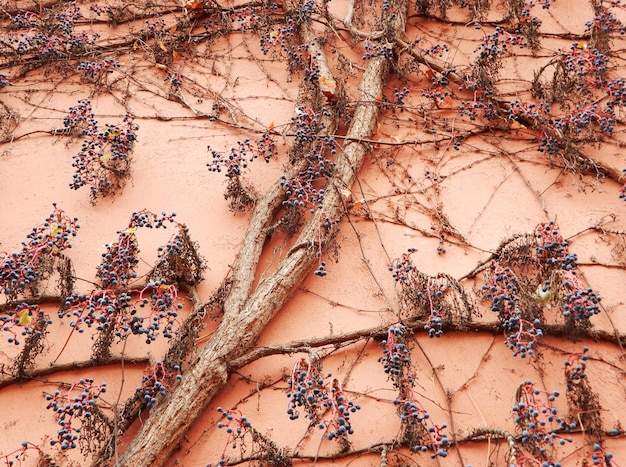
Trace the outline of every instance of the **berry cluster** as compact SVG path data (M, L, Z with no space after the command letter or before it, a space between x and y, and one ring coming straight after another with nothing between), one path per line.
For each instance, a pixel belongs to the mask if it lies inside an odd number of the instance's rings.
M576 271L562 271L563 285L567 289L566 298L566 302L563 306L563 315L567 320L586 321L591 317L601 312L600 304L601 298L593 289L586 287L580 280L576 274Z
M176 286L168 283L163 279L154 283L149 283L140 293L138 307L143 308L149 304L150 306L150 313L146 316L133 316L130 325L131 331L137 335L146 334L146 343L156 340L156 332L162 329L163 336L166 338L172 338L174 333L174 328L178 315L178 311L184 306L179 300ZM150 299L144 298L146 292L150 294ZM132 310L130 314L134 314Z
M532 14L532 9L535 5L535 2L531 0L524 3L518 14L516 15L520 25L525 25L530 27L536 30L540 27L542 23L537 17ZM544 2L542 6L543 9L548 9L551 4Z
M57 11L46 9L39 14L22 10L16 15L11 18L11 27L18 30L8 32L4 37L0 38L0 47L3 51L5 57L11 55L23 60L25 56L29 56L39 61L47 61L67 58L81 54L94 45L99 36L95 34L79 33L75 31L75 24L82 16L79 7L72 5Z
M563 306L563 315L568 321L587 323L590 317L601 312L600 304L601 298L590 288L584 286L577 273L578 266L577 261L577 255L569 253L567 241L562 237L558 226L555 222L551 221L537 225L534 231L537 244L536 249L543 275L547 275L551 271L556 269L560 275L565 295L565 302ZM543 271L544 266L547 271Z
M126 115L121 126L111 124L107 124L100 128L93 114L90 100L79 100L78 105L70 108L69 114L63 119L64 127L69 131L80 130L84 138L81 149L74 157L72 166L76 170L73 176L73 182L69 185L73 189L78 189L86 185L90 185L92 202L95 203L98 196L107 196L122 188L125 180L130 175L131 153L135 144L138 127L134 122L134 116Z
M524 358L528 355L533 355L538 339L542 337L541 321L538 317L532 318L524 312L524 308L521 304L520 288L516 276L508 266L504 268L498 263L494 261L492 265L492 270L490 283L483 285L482 290L484 297L491 300L491 311L498 313L499 318L506 333L505 345L513 352L513 356Z
M307 168L290 181L283 175L281 183L285 190L287 198L282 205L296 207L307 208L312 212L321 207L324 194L324 189L315 189L314 184L321 179L325 179L331 174L335 164L331 158L337 154L337 144L335 138L331 136L318 137L319 132L323 131L324 127L320 118L327 113L326 108L317 113L312 109L301 106L296 109L296 114L292 119L292 124L295 129L295 141L292 152L292 158L305 158L308 163Z
M388 330L386 339L381 342L383 349L383 356L377 360L383 363L384 372L394 381L394 385L398 386L397 376L403 375L411 362L410 357L410 351L405 342L405 335L406 329L402 324L397 324L391 326ZM414 379L410 376L411 381Z
M319 366L317 361L313 362L310 358L303 358L293 366L288 383L290 386L290 390L287 394L290 399L290 404L287 412L291 420L299 419L298 407L304 407L307 412L310 419L315 419L319 406L319 402L323 397L325 385L325 379L321 376Z
M217 11L207 15L207 19L202 22L202 26L206 34L214 34L215 29L219 29L225 25L230 26L233 21L234 21L232 12L229 19L232 21L230 23L226 23L226 18L221 12Z
M602 442L605 434L605 429L603 428L602 411L598 394L594 392L586 373L589 348L584 346L581 352L575 352L569 355L567 360L564 363L564 374L567 390L566 394L570 412L570 418L577 423L572 424L571 429L578 427L584 429L586 433L595 438L598 442ZM619 434L620 430L616 428L608 433L614 435Z
M33 288L42 280L50 276L53 271L53 266L56 258L62 255L63 250L71 247L70 238L76 235L79 225L76 218L71 219L53 203L54 210L42 224L34 228L27 236L27 240L23 242L21 251L12 253L0 252L0 292L6 295L9 300L14 300L20 295L24 294L28 288Z
M12 84L7 77L7 76L1 73L0 74L0 89L7 86L11 86Z
M310 55L310 46L308 43L300 44L295 43L296 35L296 25L301 22L298 18L287 17L284 23L260 35L260 47L264 54L268 54L272 49L279 48L287 55L290 73L296 70L304 70L304 80L312 83L318 82L319 74L319 69ZM303 10L299 10L298 14L307 13Z
M0 322L1 330L9 333L8 342L17 345L21 343L20 339L33 335L41 337L46 331L47 325L52 323L47 313L36 304L30 305L25 303L21 303L12 310L8 311L7 315L0 316Z
M166 24L165 20L161 16L160 14L156 14L151 18L144 21L146 28L139 29L141 34L147 34L151 36L156 34L165 32Z
M268 163L272 157L277 157L278 151L276 144L269 134L265 133L260 138L253 142L249 139L237 142L237 147L231 147L228 154L223 154L208 147L209 152L212 154L213 160L207 164L208 170L212 172L221 172L223 168L226 168L226 177L231 178L237 177L241 175L243 169L247 168L248 164L256 159L260 156Z
M356 404L352 401L348 400L342 389L341 384L337 378L333 378L331 383L328 384L329 389L326 394L326 400L322 403L326 409L330 409L330 414L325 420L325 422L320 422L318 428L328 430L327 438L330 440L346 436L348 434L353 434L353 430L350 421L350 415L360 409L360 405Z
M231 434L235 432L237 435L241 435L244 430L251 427L251 423L248 421L246 416L242 415L240 411L236 410L225 410L218 406L217 412L222 414L222 418L226 418L227 422L218 422L217 427L221 429L222 428L226 428L227 433ZM231 425L235 426L234 430Z
M392 401L398 412L405 431L405 437L414 452L427 452L430 448L432 459L438 456L446 457L449 440L443 430L448 427L444 424L440 426L433 423L427 410L419 400L413 390L415 383L415 374L411 362L410 351L406 343L407 337L407 329L400 324L394 324L388 329L387 338L382 341L384 355L377 360L383 363L384 372L388 374L398 392L398 397Z
M168 74L164 79L164 82L168 82L170 83L173 90L174 91L178 91L182 84L183 75L179 72L181 71L174 70L170 70ZM215 119L211 120L214 121Z
M94 118L95 116L92 111L91 102L87 99L80 99L77 106L70 107L69 112L63 119L64 127L69 130L79 130L81 133L90 127L97 126L97 123Z
M294 129L295 142L293 151L294 155L307 157L311 162L315 162L317 154L313 151L311 155L307 156L305 152L310 149L312 144L319 140L319 134L326 129L321 118L332 116L331 110L324 108L316 110L301 105L295 108L295 114L291 120L291 125ZM336 150L336 144L334 138L328 136L324 138L324 144L329 146L321 149Z
M409 88L405 86L400 90L396 88L394 90L394 99L393 104L400 109L401 112L404 111L404 104L405 106L404 100L405 98L410 92Z
M598 141L598 129L603 133L612 134L616 120L614 107L621 104L626 94L626 82L622 80L614 80L609 82L596 83L601 88L606 88L610 98L602 108L597 104L575 104L571 112L561 115L551 115L551 107L549 102L543 101L539 103L512 101L509 111L509 119L524 123L529 126L541 128L541 136L537 150L554 156L564 150L568 141Z
M136 242L136 232L138 228L167 228L167 223L175 224L178 234L181 229L186 229L185 225L177 223L174 219L177 213L168 214L164 211L160 215L144 209L132 213L128 226L125 230L116 232L119 235L117 243L105 245L107 251L101 255L103 259L98 270L98 275L106 286L112 285L126 287L130 279L136 277L133 273L134 268L138 262L137 256L139 252Z
M443 294L443 285L436 284L433 280L429 279L426 283L426 291L425 295L428 300L429 312L429 322L424 325L424 330L427 331L430 338L435 337L441 337L443 333L443 325L444 323L443 318L445 315L442 306L435 301L441 301Z
M418 250L414 248L410 248L403 255L392 262L388 269L393 272L392 276L396 282L404 282L408 280L411 274L415 267L410 256Z
M550 267L555 265L565 270L570 270L576 267L576 255L569 255L568 250L568 242L562 236L558 225L553 220L546 223L541 223L536 226L534 230L534 234L537 244L535 248L538 257L541 263Z
M586 378L585 369L586 371L586 363L589 357L588 354L589 348L585 345L582 350L584 351L571 354L564 363L564 372L567 385L567 391L571 391L574 390L574 386L577 385Z
M436 250L438 255L442 255L446 253L445 244L445 236L444 234L440 234L439 244L438 245ZM461 144L460 140L455 140L454 143L454 148L455 150L459 150L460 142Z
M69 324L72 329L82 333L87 328L93 327L104 335L122 338L129 333L145 336L145 340L148 345L157 339L157 334L160 330L165 338L171 338L177 333L174 329L177 323L178 313L182 307L174 285L163 283L150 283L141 291L138 300L133 300L132 295L135 291L119 292L109 289L99 289L87 294L73 294L67 297L59 314L59 318L73 319ZM138 314L146 305L149 309L148 313ZM149 299L144 297L145 292L151 293Z
M322 277L326 276L327 274L326 265L325 261L320 261L318 267L314 272L314 276L315 275Z
M102 255L101 262L97 270L97 274L104 288L113 287L127 287L130 281L136 278L135 268L139 262L138 255L139 252L136 235L137 227L130 227L122 231L118 231L118 240L111 244L105 244L106 251Z
M222 108L221 104L220 106L219 98L217 96L212 104L211 112L212 113L208 114L208 119L212 122L218 120L221 114Z
M540 48L539 29L542 25L542 21L538 17L533 14L533 8L537 5L534 0L525 1L523 0L516 0L508 3L509 18L516 21L516 24L511 24L511 28L514 29L515 33L523 35L526 38L528 46L536 53ZM543 9L549 8L549 2L542 2Z
M323 277L327 275L326 262L321 260L323 252L322 250L323 236L323 229L330 230L332 226L337 224L341 221L339 217L332 219L328 213L323 212L319 219L320 224L317 230L317 241L314 243L317 247L316 255L318 259L318 266L313 274L318 276ZM319 190L321 191L323 196L323 190Z
M522 48L528 45L527 39L518 28L514 33L510 33L501 26L497 26L492 34L484 34L483 40L475 51L477 55L472 65L472 70L471 77L484 92L492 92L502 64L502 60L508 53L508 48L511 44Z
M549 133L544 129L540 138L540 142L537 151L540 152L544 152L549 155L555 155L560 153L564 149L565 145L562 139L558 137L551 132Z
M430 43L430 47L423 49L423 53L428 56L429 55L441 57L450 51L449 47L445 44L435 43L436 44Z
M149 284L144 290L153 290L150 300L142 297L138 300L133 300L130 292L116 292L109 289L99 289L87 294L74 294L67 297L59 314L59 318L73 319L68 325L80 333L84 332L85 326L89 328L94 327L101 332L107 331L120 339L130 332L136 335L145 335L147 344L156 340L158 331L162 331L164 337L171 338L175 333L174 329L179 311L182 305L177 299L174 285L161 284L155 288L153 284ZM149 304L150 312L145 316L137 316L139 310Z
M296 10L297 13L296 16L297 23L300 24L310 19L312 15L315 11L315 0L299 0L297 9Z
M613 132L616 119L614 108L610 106L606 106L602 109L598 104L590 104L583 106L576 106L572 113L562 116L554 122L556 128L563 133L573 134L578 136L593 125L597 125L602 132L610 134ZM595 132L595 129L590 130Z
M492 299L491 311L498 313L505 319L517 309L520 298L517 294L519 291L517 277L509 267L503 267L497 262L493 260L492 265L493 270L491 284L483 284L482 291L487 299Z
M375 57L383 57L389 59L393 58L394 44L390 42L373 42L367 41L364 46L365 51L363 56L363 60L367 60L371 59Z
M509 334L505 340L505 344L513 352L513 356L519 355L521 359L529 355L533 355L537 340L543 336L543 332L541 328L541 321L537 318L531 322L519 317L512 317L504 323L504 329Z
M90 5L89 10L95 13L98 17L104 15L108 16L110 20L114 19L114 11L112 7L108 4L94 4Z
M284 52L289 53L291 49L295 34L293 22L292 20L288 18L286 24L278 26L274 29L260 35L260 47L264 54L268 54L273 48L280 47Z
M593 443L592 451L588 453L587 458L591 463L591 465L597 466L600 465L607 467L620 467L614 463L613 458L614 456L612 452L605 451L603 447L597 443Z
M475 51L477 55L472 67L472 77L479 85L479 87L485 90L492 90L495 81L501 67L502 58L507 54L509 45L516 45L521 48L528 45L527 40L523 34L517 30L513 34L508 32L502 26L497 26L492 34L485 34L481 43Z
M293 72L297 70L303 70L304 77L304 81L313 84L318 82L320 75L320 70L316 60L314 60L310 53L310 47L308 43L292 46L289 51L288 56L289 71Z
M531 122L535 125L543 124L547 123L551 110L550 102L542 101L537 103L515 100L510 103L509 113L508 118L511 120L527 122Z
M72 294L67 297L58 314L59 319L71 319L69 326L80 333L85 331L84 325L90 328L94 325L99 332L110 328L115 330L116 335L120 337L129 329L126 317L131 306L131 298L129 294L122 292L118 294L111 290L105 289L99 289L86 294Z
M454 0L454 2L447 2L447 6L450 6L454 4L462 8L469 10L470 15L474 18L481 18L484 14L486 10L487 6L480 0ZM437 5L440 10L441 11L445 12L445 6L444 2L437 2L439 3L431 2Z
M446 97L450 95L448 88L450 82L449 75L454 72L454 69L447 69L439 73L435 73L429 69L425 73L427 77L431 80L432 85L429 87L421 89L422 96L426 98L433 99L436 103L439 101L443 101ZM463 90L462 86L459 90Z
M24 10L20 10L18 14L17 14L11 18L11 24L12 28L17 29L33 29L42 26L42 21L39 15L31 11Z
M174 217L176 217L176 213L167 214L164 210L160 215L152 212L146 209L132 213L129 223L128 228L150 228L148 229L167 228L167 223L175 223Z
M471 121L475 121L479 117L490 119L495 119L498 115L498 108L492 99L494 92L490 87L485 87L479 84L475 81L466 80L459 88L460 92L464 90L473 92L473 97L471 101L463 100L460 102L458 110L460 115L468 117Z
M220 429L225 428L228 436L224 449L219 460L215 465L218 467L225 466L227 461L226 454L226 450L228 446L236 447L238 441L243 447L246 433L255 431L246 416L241 413L238 409L230 410L218 407L217 412L221 414L223 421L219 421L216 426ZM207 467L212 467L214 464L208 464Z
M79 7L75 5L72 5L55 13L54 14L54 18L57 22L57 24L60 28L62 33L66 36L68 36L72 34L75 26L75 22L82 18L82 14Z
M431 86L433 87L423 88L421 92L422 97L429 99L433 99L435 102L442 101L450 94L446 89L440 86Z
M606 107L611 108L618 106L622 106L626 105L626 80L622 78L614 78L616 79L606 80L595 84L601 88L605 93L607 98Z
M497 26L492 34L485 34L481 43L478 47L475 52L478 52L478 60L485 62L497 62L508 50L508 45L517 46L522 48L528 45L525 37L521 34L517 32L513 33L508 32L502 26Z
M106 74L112 73L114 68L118 68L120 66L120 62L116 59L112 57L106 57L106 58L91 62L92 61L85 61L78 64L77 70L82 72L86 78L95 79L100 79Z
M113 244L106 244L107 251L103 254L97 273L103 286L86 294L70 294L65 300L59 312L59 317L72 319L70 326L80 332L84 332L84 326L90 327L95 326L97 330L121 338L129 333L146 336L146 344L155 341L160 330L165 338L174 337L179 310L183 307L175 282L178 278L198 282L205 265L188 236L185 226L174 221L175 213L168 214L164 212L159 215L146 210L132 213L128 228L118 232L118 241ZM136 235L137 228L166 228L166 223L176 223L176 232L165 247L159 248L159 260L150 274L152 281L141 289L129 289L130 283L136 276L135 269L139 261L138 256L139 251ZM150 311L140 313L145 307ZM169 264L170 260L177 263ZM135 293L138 297L133 299Z
M315 189L307 178L300 176L288 181L284 175L281 178L281 186L285 188L285 192L287 199L282 203L285 206L308 208L312 214L317 209L322 207L322 202L324 194L324 189Z
M414 452L419 452L424 453L431 450L430 458L434 459L438 457L447 457L447 450L450 446L450 441L446 433L443 431L447 429L447 424L437 425L431 422L427 428L428 436L424 441L411 447ZM418 407L416 401L402 401L404 411L408 405L410 411L411 423L419 422L423 426L426 420L430 421L430 415L421 405ZM395 399L393 404L396 404Z
M395 16L395 12L391 4L391 0L383 0L382 9L382 11L385 15L390 16L390 15Z
M603 79L608 71L609 61L609 57L596 48L587 46L587 44L575 42L571 45L569 50L560 52L562 55L561 59L564 66L567 71L579 77L588 78L591 82Z
M591 26L593 40L592 45L582 42L574 42L568 49L560 51L554 75L548 88L540 84L537 89L544 89L539 94L545 96L550 96L561 104L560 108L569 110L566 114L534 120L534 124L541 128L541 140L538 150L551 155L561 154L576 167L576 160L569 158L567 148L573 144L599 141L603 134L612 134L617 120L618 108L623 105L626 94L626 81L622 78L612 78L608 76L611 65L608 49L608 40L598 28ZM602 1L593 7L597 14L602 15Z
M101 394L105 393L107 388L106 383L95 385L94 380L85 378L71 385L67 392L62 393L58 390L53 394L46 394L45 397L49 402L46 408L54 411L57 422L61 427L57 433L57 438L50 441L51 445L58 445L64 450L77 447L77 441L81 433L81 427L75 425L75 419L78 419L83 424L94 415L93 413L97 408L97 400Z
M140 394L148 408L154 407L158 401L157 397L165 397L169 388L171 383L175 380L181 380L182 376L180 366L176 365L169 372L164 363L159 361L146 369L142 378L141 386L136 388L136 393Z
M512 411L515 415L515 423L520 432L522 445L534 455L554 465L550 458L550 448L556 444L563 445L567 442L572 442L572 437L564 438L558 435L555 430L567 431L574 428L576 424L571 424L565 419L559 416L557 409L551 405L559 395L558 391L549 392L538 390L531 381L527 381L518 388L516 399L516 404L512 407Z
M626 5L620 4L620 1L608 0L601 0L594 4L594 8L595 14L594 18L586 23L586 33L592 33L592 35L600 34L606 36L614 32L618 32L621 36L626 33L626 27L620 19L615 14L612 8L617 8L622 10L626 10Z
M31 449L41 452L40 448L34 444L27 441L21 441L21 447L7 454L1 454L0 459L3 459L6 466L11 467L17 462L20 466L22 464L22 460L26 460L26 452Z
M250 6L246 6L242 8L231 11L230 18L231 23L238 23L238 29L245 33L249 31L258 32L271 16L279 7L277 3L273 2L263 2L260 11Z
M320 361L312 362L310 358L303 358L294 365L288 382L290 389L287 395L291 399L287 412L291 420L299 419L299 408L306 410L308 419L312 422L316 422L318 427L326 431L327 440L339 439L353 433L350 418L351 414L360 409L359 405L347 399L337 378L331 378L331 373L325 378L320 375Z

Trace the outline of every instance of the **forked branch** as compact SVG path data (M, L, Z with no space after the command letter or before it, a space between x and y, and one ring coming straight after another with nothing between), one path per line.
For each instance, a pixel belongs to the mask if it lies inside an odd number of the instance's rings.
M235 281L224 307L224 316L215 333L190 364L182 381L162 404L156 407L120 460L119 466L164 465L193 422L225 385L232 369L228 363L249 351L269 321L287 301L313 268L317 260L314 249L325 249L336 233L336 224L323 229L320 236L321 216L341 217L346 199L346 188L352 187L369 146L360 140L370 137L376 125L379 109L374 97L382 93L391 59L383 57L373 57L364 73L359 88L360 97L348 133L348 142L337 159L333 174L328 182L322 206L303 229L290 252L280 263L274 273L262 280L254 292L250 294L254 273L264 241L263 227L269 225L268 218L279 205L278 186L274 186L257 206L233 274ZM392 1L396 15L388 19L390 39L404 32L407 8L406 0ZM251 261L244 257L252 253Z

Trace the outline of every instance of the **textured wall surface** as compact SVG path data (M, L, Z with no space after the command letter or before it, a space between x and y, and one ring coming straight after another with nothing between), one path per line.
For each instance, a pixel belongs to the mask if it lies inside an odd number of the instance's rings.
M626 411L626 304L626 205L622 199L624 79L623 5L606 1L458 1L273 3L168 2L164 5L6 1L2 5L0 44L0 318L0 465L54 465L123 464L141 452L158 415L186 400L185 389L206 398L178 432L163 432L161 454L144 464L198 466L227 461L234 465L338 465L539 466L626 465L624 430ZM293 275L279 276L290 259L305 264L284 305L263 315ZM270 322L239 335L224 324L256 311ZM199 384L192 367L215 363L213 385ZM258 225L257 252L239 255L250 225ZM274 188L277 202L263 223L251 223ZM133 262L135 276L106 276ZM167 257L168 246L189 247L186 255ZM136 211L156 225L162 216L167 229L146 227ZM196 274L195 252L205 259L201 282ZM182 328L191 332L191 339L174 348ZM63 427L76 438L63 450ZM265 285L267 298L247 299ZM153 382L162 381L167 396L162 397ZM172 338L162 334L170 321Z

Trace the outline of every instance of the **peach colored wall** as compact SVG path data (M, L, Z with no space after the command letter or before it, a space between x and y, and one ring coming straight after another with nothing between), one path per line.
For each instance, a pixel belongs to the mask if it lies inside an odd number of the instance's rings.
M624 232L626 225L620 182L570 172L535 150L538 133L525 127L499 132L480 132L480 124L461 117L448 99L437 109L420 91L431 83L424 66L393 77L385 92L393 100L393 87L409 86L405 112L383 110L366 162L352 191L353 204L342 221L336 251L324 254L328 276L311 276L262 333L258 346L277 346L290 341L333 335L395 323L400 291L387 266L411 247L416 267L428 276L444 273L460 280L466 290L478 292L485 278L462 279L509 237L532 231L537 224L556 219L572 253L576 253L585 282L602 296L602 313L592 318L593 328L605 332L603 339L546 336L539 343L540 358L519 359L503 343L503 335L476 329L497 319L485 303L464 332L449 330L436 340L419 331L410 353L417 372L416 393L435 421L459 439L488 426L517 433L511 410L519 385L529 379L545 390L560 390L556 405L562 414L568 413L562 370L567 355L589 345L588 379L599 398L604 429L619 428L620 436L604 439L604 450L615 452L615 465L626 465L623 424L626 417L626 365L623 348L609 338L626 334ZM223 174L209 172L207 146L223 152L255 131L273 127L278 135L287 130L299 97L300 74L289 75L279 52L262 55L256 35L235 33L179 50L182 58L170 65L184 76L182 90L187 106L180 103L141 40L121 46L120 65L99 87L72 71L63 74L39 69L19 76L20 66L0 68L14 84L0 89L0 209L0 251L18 251L27 233L50 213L53 201L82 225L70 251L79 291L90 291L105 243L114 241L134 210L177 212L177 219L187 225L209 266L196 292L206 302L228 273L246 229L250 214L232 214L223 195L226 184ZM304 353L263 358L240 369L192 427L169 462L173 465L199 466L217 462L224 449L231 460L240 459L243 452L226 444L226 432L217 428L217 407L238 408L258 431L300 458L294 465L343 465L381 465L380 448L387 442L388 465L505 466L506 441L468 441L437 460L392 446L401 426L392 401L397 394L377 360L382 355L380 342L365 338L350 346L322 348L324 373L333 373L361 408L351 418L354 434L349 437L354 456L328 460L342 448L304 420L289 421L286 376ZM126 345L115 344L115 357L124 356L127 364L78 369L75 364L89 360L93 332L72 333L67 321L56 319L55 304L46 304L54 321L37 369L60 364L62 369L31 381L0 387L0 460L28 440L62 465L87 465L78 449L63 452L49 444L57 429L42 393L85 376L108 383L105 411L128 398L139 384L146 363L160 360L168 345L162 338L149 346L132 336ZM90 99L98 122L118 124L127 110L136 117L138 140L133 153L132 176L121 193L90 205L88 189L70 190L72 157L80 148L82 138L51 134L78 99ZM588 3L557 0L549 10L533 9L548 34L536 57L526 48L503 61L497 88L508 99L530 99L529 83L535 71L582 34L593 15ZM451 48L443 58L461 68L472 61L477 44L505 12L504 2L493 1L482 31L467 25L467 12L455 7L449 11L449 22L412 15L404 41L427 36ZM355 98L364 61L362 43L351 44L345 29L329 35L325 51L350 100ZM260 193L283 173L290 138L277 136L281 157L266 164L257 159L242 177ZM96 18L82 2L83 30L101 33L100 44L117 43L144 25L141 20L111 28ZM619 120L614 135L599 144L582 146L589 155L621 171L626 165L622 151L623 126ZM572 443L554 449L563 466L583 465L591 438L579 429ZM278 233L267 244L256 277L266 277L291 247L291 240ZM156 260L156 248L170 237L166 231L139 231L141 276ZM208 113L215 99L234 107L223 109L223 119L237 118L243 128L198 117L191 108ZM0 333L0 363L5 371L20 350ZM120 439L120 454L149 412L145 410L133 428ZM332 0L329 5L333 15L344 18L348 2ZM34 448L18 459L20 465L37 465L38 455ZM448 136L475 131L455 151ZM204 342L218 323L207 316L200 342ZM625 76L620 53L612 59L614 76ZM556 307L544 310L547 323L562 322ZM7 2L3 9L33 8L34 2ZM163 15L168 24L185 12L172 1L173 14ZM355 63L353 68L340 67L340 54ZM248 437L243 455L251 455L253 443ZM445 254L438 254L440 234L444 235ZM620 37L613 41L613 50L624 50ZM358 27L369 30L374 26L367 20ZM446 138L434 145L433 135ZM609 230L585 230L598 225ZM185 313L192 307L185 296Z

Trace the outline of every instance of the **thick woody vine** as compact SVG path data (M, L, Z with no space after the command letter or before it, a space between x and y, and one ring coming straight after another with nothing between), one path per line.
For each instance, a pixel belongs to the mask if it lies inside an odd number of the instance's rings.
M173 342L163 359L148 365L133 397L110 415L98 403L108 384L83 378L44 396L60 428L50 443L63 451L79 447L99 465L117 454L118 436L147 408L151 413L116 465L164 465L189 428L240 367L273 354L298 354L282 382L286 395L286 419L306 418L327 442L338 443L333 459L363 454L350 445L362 407L354 389L343 384L341 376L324 373L324 360L339 348L374 342L381 368L397 395L391 401L400 422L400 433L366 448L380 454L381 466L390 456L428 456L441 462L466 441L505 440L509 465L561 465L564 447L583 434L587 460L595 465L619 465L604 445L607 438L625 436L619 420L611 427L602 421L600 397L585 375L594 351L585 346L565 357L561 388L544 388L539 381L524 380L513 397L514 432L495 427L458 432L448 405L450 424L431 415L432 404L417 389L423 374L414 362L420 340L473 329L500 334L504 347L514 356L539 364L545 335L600 339L623 347L625 336L593 329L594 317L604 311L601 294L586 283L575 251L555 220L538 221L534 231L510 237L471 273L461 279L445 274L426 275L413 261L421 252L411 249L387 264L399 298L390 323L372 329L264 348L254 346L264 328L311 272L321 278L327 274L326 255L355 201L351 193L363 161L374 146L373 138L379 114L424 113L458 101L455 111L471 124L436 138L436 144L447 143L456 150L480 132L532 131L531 144L553 164L580 175L590 174L622 183L623 171L591 156L590 147L612 139L624 104L624 80L614 73L611 41L624 31L621 2L591 1L593 15L584 34L537 71L528 99L505 100L496 89L502 62L519 48L540 49L541 24L536 8L550 9L550 2L509 1L507 16L498 24L486 23L487 2L383 1L372 33L354 16L339 20L321 3L266 2L229 9L198 1L186 2L169 25L156 5L145 8L91 5L91 19L117 24L145 17L139 40L158 70L164 71L167 92L161 96L178 102L196 117L251 132L225 152L208 147L208 169L227 178L226 196L233 211L251 211L249 227L230 272L211 301L196 304L187 319L179 317L183 293L192 296L206 266L186 226L169 214L138 210L105 248L92 291L75 292L69 240L80 232L78 221L53 204L53 212L29 234L17 253L0 252L0 291L5 299L0 317L7 342L22 349L10 368L2 368L3 385L38 377L37 358L44 350L49 327L56 318L70 324L72 336L96 329L90 364L114 362L111 345L137 337L149 343L161 338ZM186 92L194 87L175 66L193 36L173 32L201 23L203 42L234 31L258 35L261 52L286 57L292 75L302 78L300 97L286 136L272 129L253 130L251 121L216 94L210 111L197 110ZM121 63L98 44L96 35L80 31L82 9L73 4L60 4L33 11L7 11L11 24L0 41L4 67L14 74L0 74L0 89L7 93L24 72L63 63L65 73L76 72L99 93L110 90ZM120 123L99 124L88 99L80 99L51 135L83 140L73 160L72 190L89 185L91 203L120 194L131 174L131 156L142 133L129 111ZM452 7L467 9L469 19L482 36L472 65L462 70L447 61L448 44L405 39L408 11L440 21ZM219 428L228 433L225 450L211 461L224 466L230 459L226 447L239 446L244 460L286 465L307 455L284 449L254 427L252 417L235 408L219 408ZM356 100L350 103L325 54L325 40L313 27L314 21L363 43L363 69ZM157 262L145 277L136 277L141 228L174 228L172 236L157 252ZM287 233L292 243L274 271L255 285L254 278L267 239L280 229ZM262 160L269 162L281 158L288 161L283 175L262 195L246 184L245 173ZM195 349L206 310L220 311L220 323L208 342ZM426 67L418 92L407 83L387 88L392 76L406 81L402 69ZM12 452L0 454L7 464L41 448L28 440ZM588 229L623 242L624 232L600 223ZM53 294L44 296L41 284L53 277L58 281ZM287 136L291 148L281 155L276 139ZM438 233L437 253L445 254L446 235ZM481 311L494 317L486 322L475 322ZM43 304L58 303L56 317ZM465 285L470 279L481 283L477 291ZM451 228L443 229L450 236L465 240ZM556 409L557 401L565 399L566 408ZM437 175L425 175L436 185ZM16 136L24 139L37 131Z

